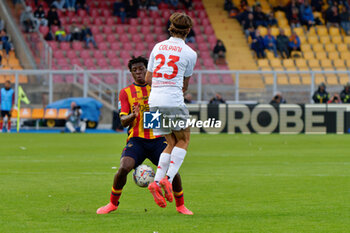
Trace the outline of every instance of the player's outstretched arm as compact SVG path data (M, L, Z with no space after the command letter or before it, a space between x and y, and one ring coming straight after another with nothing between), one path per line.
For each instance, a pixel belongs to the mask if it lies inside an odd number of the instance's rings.
M152 73L149 71L147 71L145 79L147 84L150 86L152 85Z
M133 110L131 114L127 115L122 115L120 119L121 119L121 123L124 128L130 126L135 119L136 118L139 116L139 104L133 106Z

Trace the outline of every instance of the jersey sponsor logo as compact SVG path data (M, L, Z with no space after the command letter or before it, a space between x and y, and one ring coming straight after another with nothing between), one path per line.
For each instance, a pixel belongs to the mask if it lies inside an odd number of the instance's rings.
M144 128L147 129L159 129L161 126L161 119L160 121L161 112L160 114L158 109L156 112L144 112Z

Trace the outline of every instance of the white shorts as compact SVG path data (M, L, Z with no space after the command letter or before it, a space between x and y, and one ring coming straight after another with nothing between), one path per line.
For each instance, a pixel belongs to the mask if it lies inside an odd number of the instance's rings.
M153 134L156 136L172 134L172 131L179 131L187 128L186 125L187 120L190 119L189 111L188 110L186 106L182 106L184 107L150 107L150 112L156 112L158 109L160 114L162 114L160 118L161 118L161 125L159 129L153 129ZM164 121L165 125L162 124Z

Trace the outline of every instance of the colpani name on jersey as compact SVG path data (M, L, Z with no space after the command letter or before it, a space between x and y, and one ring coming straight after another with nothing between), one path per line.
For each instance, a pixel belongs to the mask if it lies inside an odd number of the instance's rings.
M164 50L177 52L181 53L182 49L183 48L179 46L165 45L164 44L159 46L159 50Z
M182 120L174 121L170 119L164 119L163 117L162 127L165 128L174 128L178 127L183 128L193 127L200 128L220 128L222 124L223 123L219 120L214 119L216 118L210 118L204 121L200 120L192 119Z

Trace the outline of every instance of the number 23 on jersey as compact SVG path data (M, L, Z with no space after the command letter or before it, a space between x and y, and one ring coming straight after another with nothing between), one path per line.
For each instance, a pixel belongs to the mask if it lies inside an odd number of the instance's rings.
M156 67L153 73L153 77L156 78L160 78L164 77L166 79L172 79L176 77L178 72L178 67L176 64L177 60L178 62L180 58L181 57L172 55L169 56L169 60L170 60L166 65L173 68L173 73L169 75L170 74L163 74L158 71L165 65L166 59L164 55L163 54L159 54L155 56L156 61L157 60L161 60L160 64Z

